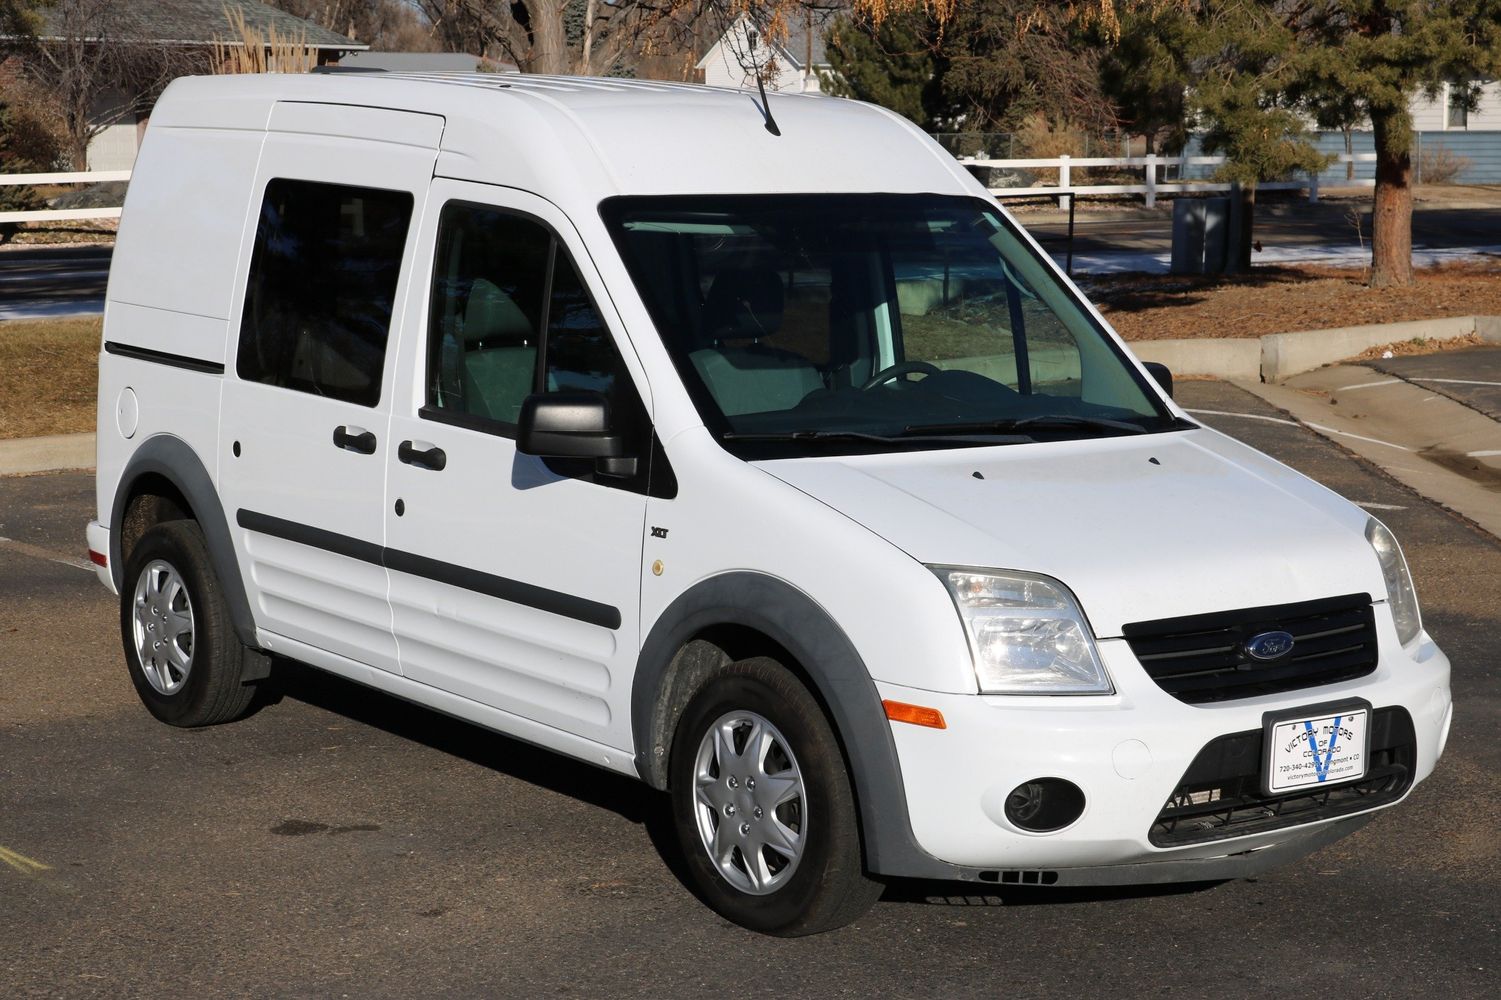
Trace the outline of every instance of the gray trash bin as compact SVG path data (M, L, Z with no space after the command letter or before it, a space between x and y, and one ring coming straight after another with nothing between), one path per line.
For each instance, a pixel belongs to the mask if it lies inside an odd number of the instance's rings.
M1171 273L1179 275L1221 273L1225 272L1229 243L1231 199L1223 197L1209 198L1179 198L1174 201Z

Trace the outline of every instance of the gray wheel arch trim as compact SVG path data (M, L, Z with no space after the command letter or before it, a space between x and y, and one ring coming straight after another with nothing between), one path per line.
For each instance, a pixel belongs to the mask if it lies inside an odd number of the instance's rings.
M633 683L631 714L637 766L644 780L659 788L665 787L665 765L658 767L653 738L660 687L678 651L697 633L719 624L752 628L779 644L792 655L816 687L815 693L830 712L837 735L845 749L859 807L867 868L878 874L945 879L956 878L959 869L924 852L912 833L899 759L880 698L862 658L838 624L807 595L779 579L751 572L733 572L706 579L678 597L659 617L644 641Z
M126 505L134 485L141 476L154 473L171 482L188 502L202 531L238 636L248 648L257 648L255 623L245 591L223 506L213 482L197 453L184 440L168 434L158 434L141 443L128 461L119 479L110 515L109 565L117 590L123 592L122 528Z

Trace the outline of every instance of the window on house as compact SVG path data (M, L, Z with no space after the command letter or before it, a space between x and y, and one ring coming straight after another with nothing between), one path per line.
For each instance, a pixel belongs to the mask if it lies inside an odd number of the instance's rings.
M1468 127L1468 88L1462 84L1451 84L1446 88L1448 96L1447 115L1447 127L1453 129L1463 129Z

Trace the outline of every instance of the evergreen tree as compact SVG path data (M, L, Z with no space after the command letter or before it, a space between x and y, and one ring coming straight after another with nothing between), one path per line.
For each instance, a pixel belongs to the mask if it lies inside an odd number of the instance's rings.
M908 13L888 13L881 19L862 15L839 23L828 39L831 66L840 79L832 82L832 92L884 105L931 129L955 126L961 119L966 130L1014 130L1040 115L1050 126L1099 130L1115 124L1114 108L1099 88L1099 48L1080 32L1075 10L1065 5L1040 5L1034 0L978 0L954 6L945 18L921 9Z
M940 25L923 12L885 17L879 27L847 17L832 24L824 43L831 70L822 74L821 83L825 93L867 101L888 108L930 131L942 131L952 125L953 110L943 98L941 86L944 74L936 44Z
M1151 44L1183 53L1187 72L1184 82L1190 108L1205 136L1205 149L1225 152L1234 166L1227 172L1244 181L1268 180L1298 169L1318 169L1323 163L1304 133L1309 120L1339 128L1371 123L1377 154L1374 200L1371 285L1378 287L1411 283L1412 141L1411 103L1418 94L1437 95L1448 82L1473 87L1474 80L1501 75L1501 0L1178 0L1172 5L1148 4L1134 20L1127 16L1122 31L1150 36Z

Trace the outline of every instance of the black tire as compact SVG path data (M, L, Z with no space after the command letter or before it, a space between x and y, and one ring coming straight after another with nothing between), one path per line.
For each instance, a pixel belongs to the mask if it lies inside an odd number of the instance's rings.
M246 649L237 637L199 525L191 520L173 520L154 525L138 540L126 564L121 591L120 617L122 640L132 682L144 706L160 721L179 727L199 727L231 721L246 714L256 689L242 680ZM137 591L147 571L162 588L142 604L141 638L159 648L148 647L151 663L146 666L137 643ZM185 614L189 626L187 632L171 634Z
M737 661L706 684L688 703L675 734L669 775L673 821L690 875L705 902L721 915L745 928L781 936L799 936L834 929L859 918L879 897L883 887L864 873L858 815L843 755L820 705L792 673L770 658ZM719 767L720 752L704 740L719 725L738 742L752 731L755 717L770 725L770 767L760 768L726 750L729 767ZM744 778L760 772L764 790L797 775L801 781L783 785L804 790L795 800L771 808L769 798L757 799L754 783L746 790ZM757 825L770 821L799 834L795 860L760 839L764 834L784 840L785 835ZM747 826L752 831L725 852L728 877L711 851L710 843L728 845ZM751 876L745 845L764 861L760 884ZM700 798L700 769L717 780L702 785L715 802Z

